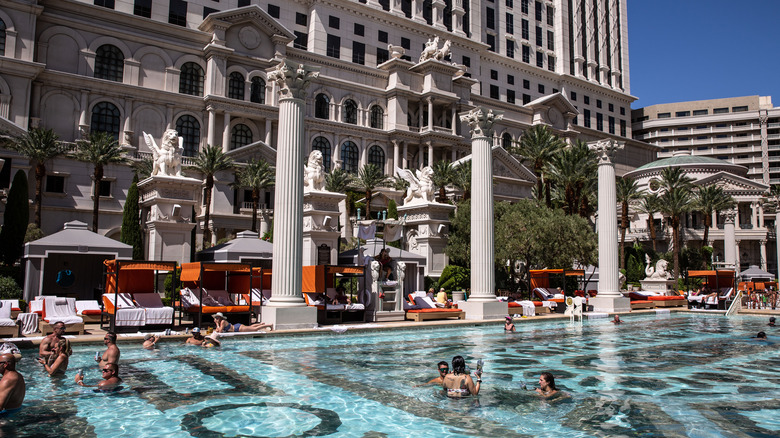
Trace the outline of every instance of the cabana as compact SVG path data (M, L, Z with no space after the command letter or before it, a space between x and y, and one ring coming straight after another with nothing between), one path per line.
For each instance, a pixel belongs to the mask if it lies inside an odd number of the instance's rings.
M733 300L735 288L736 274L735 270L719 270L702 270L688 271L687 275L689 279L692 278L702 278L702 284L715 293L717 293L717 304L720 309L720 301L724 302L724 310L726 307L725 302ZM690 295L688 301L691 302Z
M320 303L315 297L318 293L322 297L335 295L336 277L342 277L363 278L365 274L364 266L357 266L314 265L316 266L303 266L302 289L303 295L308 305L318 307L318 323L325 324L360 321L365 321L365 309L371 296L358 286L360 305L328 304L327 299L322 299Z
M236 238L222 244L211 247L198 252L196 255L196 261L207 262L234 263L249 263L255 267L271 268L272 255L273 251L273 244L258 237L258 233L250 231L242 231L237 234Z
M63 230L26 244L24 250L25 268L24 299L28 302L41 295L71 297L80 300L100 300L100 289L104 282L102 265L105 260L130 260L132 256L132 247L88 230L85 223L77 221L65 222Z
M175 275L177 262L155 261L107 260L103 263L105 267L105 286L103 298L104 314L109 316L110 329L113 331L117 325L126 326L153 325L174 325L174 313L172 307L163 306L157 290L160 274L166 275L171 271ZM118 317L126 308L129 318ZM138 310L143 310L143 319L138 321Z
M566 282L566 277L573 277L585 277L585 271L576 269L542 269L538 270L529 270L530 284L532 295L541 301L551 301L556 303L556 312L561 313L565 312ZM584 297L584 292L575 289L570 295L579 295ZM551 287L554 284L558 284L561 286ZM551 282L551 275L555 281ZM561 287L561 291L558 291L557 287ZM555 297L560 294L564 296Z
M182 311L197 316L196 322L197 326L202 325L202 314L212 315L219 312L241 317L245 323L251 323L252 315L253 296L252 291L253 284L252 266L247 263L228 263L194 262L192 263L183 263L180 278L182 288L180 292L180 324Z

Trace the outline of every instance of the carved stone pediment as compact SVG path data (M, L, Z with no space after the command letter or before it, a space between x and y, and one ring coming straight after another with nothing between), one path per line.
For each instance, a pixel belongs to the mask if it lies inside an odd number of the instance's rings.
M212 44L223 46L236 52L264 59L273 59L278 49L285 46L295 38L294 34L282 25L256 4L245 7L209 14L199 27L201 31L212 33Z
M573 118L577 116L579 112L563 93L558 92L551 95L541 97L523 106L534 111L533 119L533 124L547 124L558 130L567 130Z
M695 181L695 185L702 186L717 185L729 194L746 193L750 193L758 195L765 193L769 188L768 186L753 180L722 171L709 176Z

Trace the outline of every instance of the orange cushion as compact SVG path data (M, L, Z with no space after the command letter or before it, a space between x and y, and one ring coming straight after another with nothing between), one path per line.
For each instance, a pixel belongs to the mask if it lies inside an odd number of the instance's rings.
M249 312L249 306L226 306L226 312L231 313Z
M508 302L508 307L512 308L513 307L522 307L519 303L515 302Z
M219 312L227 312L227 307L223 306L202 306L202 313L206 313L211 314ZM186 308L187 313L196 313L199 311L199 307L195 306Z
M651 303L653 301L647 300L632 300L631 302L632 304L637 303L643 303L643 304L647 303Z
M80 313L83 315L99 315L103 312L99 309L86 309L88 310L84 310Z
M651 296L647 298L650 301L661 301L680 300L684 300L684 298L679 296Z
M415 313L420 313L445 312L458 313L461 311L444 308L431 308L427 309L415 309L409 310L406 312Z

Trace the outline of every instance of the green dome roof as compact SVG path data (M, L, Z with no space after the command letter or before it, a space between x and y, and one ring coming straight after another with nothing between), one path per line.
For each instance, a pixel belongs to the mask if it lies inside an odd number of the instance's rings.
M662 167L675 167L689 165L703 165L734 166L741 167L726 161L710 157L686 155L680 155L654 161L637 168L636 171Z

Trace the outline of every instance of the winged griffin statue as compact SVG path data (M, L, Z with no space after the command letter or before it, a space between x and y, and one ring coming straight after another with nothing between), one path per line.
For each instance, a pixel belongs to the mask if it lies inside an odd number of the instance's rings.
M432 178L433 170L429 165L420 170L416 170L416 175L409 169L401 169L396 167L395 171L398 176L410 183L404 200L404 205L408 205L421 202L434 202L434 190Z
M144 140L152 152L153 156L153 160L152 175L160 175L181 177L181 159L183 148L183 137L179 136L177 131L173 129L167 129L164 133L161 139L161 146L157 146L156 142L152 136L144 132L143 133Z

